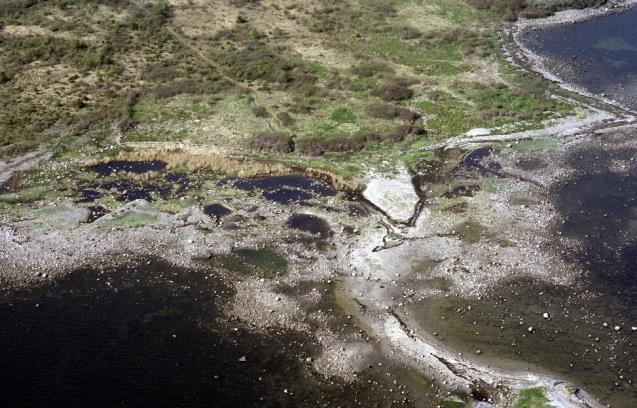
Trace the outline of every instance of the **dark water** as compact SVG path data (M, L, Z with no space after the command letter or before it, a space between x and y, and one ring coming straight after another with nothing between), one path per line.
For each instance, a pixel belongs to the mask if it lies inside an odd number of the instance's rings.
M327 238L332 235L332 231L328 222L320 217L308 214L295 213L290 216L286 223L289 228L300 230L323 238Z
M103 176L108 176L117 171L141 174L153 171L158 171L162 170L166 167L166 163L161 161L113 161L106 164L99 164L88 168L89 170L94 171Z
M223 217L232 213L230 209L226 207L221 204L216 203L212 203L212 204L205 205L203 208L203 212L208 215L214 217L219 218Z
M637 8L626 12L574 24L565 25L545 30L532 31L524 37L532 51L549 58L550 66L562 79L575 83L596 94L606 94L633 108L637 108Z
M420 321L442 341L487 363L517 366L522 362L532 370L546 370L576 383L612 407L631 408L637 406L637 333L631 329L637 325L637 167L635 160L637 149L628 146L637 135L637 131L631 130L592 136L589 143L571 151L566 164L573 172L573 177L549 190L544 198L552 202L564 222L555 227L552 249L560 252L565 260L580 267L584 275L571 287L562 287L515 277L478 300L444 297L415 303L413 310ZM633 107L637 107L634 97L637 93L637 10L626 13L527 34L527 41L534 51L549 58L551 67L562 78L580 85L597 94L605 93ZM528 157L516 163L519 168L538 171L545 165L542 157ZM575 249L562 245L562 237L581 244ZM464 161L467 168L474 164L471 152ZM484 155L478 154L477 164L481 165Z
M486 157L490 156L493 151L492 147L480 147L468 153L463 159L463 165L470 167L480 167L482 160Z
M163 199L167 199L172 195L174 186L168 184L155 181L140 181L124 179L117 180L97 181L84 185L78 191L80 197L75 201L79 203L91 203L106 195L112 196L116 201L123 202L129 202L139 199L143 199L149 201L154 201L157 197Z
M90 210L90 212L89 216L86 222L91 223L95 221L105 215L109 213L108 209L102 206L88 206L90 207L86 207Z
M239 180L233 183L236 188L248 191L260 190L265 199L282 204L298 203L302 203L314 198L329 196L335 196L337 191L331 186L325 183L302 176L277 176L273 177L267 177Z
M637 406L637 333L631 329L637 325L637 175L637 148L628 147L637 136L637 130L628 130L596 135L581 147L572 149L567 156L565 165L574 176L548 190L543 198L552 201L563 223L558 223L553 231L554 239L550 247L560 253L566 261L581 268L583 275L572 287L562 287L535 281L514 278L478 300L444 297L417 302L413 308L414 314L428 329L453 347L489 363L512 364L526 363L533 370L546 370L571 380L611 406L631 408ZM476 234L466 235L456 226L466 242L486 242L498 238ZM561 244L564 238L578 242L579 246L565 246ZM532 161L535 168L542 165L539 157Z
M233 291L221 282L214 271L194 272L155 262L148 265L142 261L137 267L104 270L79 270L65 277L31 289L3 290L0 295L0 406L5 407L195 407L414 406L411 402L382 370L363 370L360 381L350 384L312 374L304 359L317 356L320 348L310 336L282 329L254 332L239 321L229 321L223 318L219 308L231 299Z

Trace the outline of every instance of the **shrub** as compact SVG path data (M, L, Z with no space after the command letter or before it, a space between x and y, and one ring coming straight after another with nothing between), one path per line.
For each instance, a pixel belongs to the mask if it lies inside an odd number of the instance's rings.
M257 106L259 105L252 107L252 111L254 115L261 118L265 118L270 117L270 115L266 108L262 106Z
M404 86L394 83L392 83L383 85L372 92L373 95L378 97L386 101L396 101L405 100L411 98L413 94L412 90Z
M414 112L409 109L401 107L397 107L389 105L380 104L376 104L368 107L367 112L370 116L379 118L388 119L392 119L397 118L408 121L413 121L419 118L420 116L418 113Z
M426 135L426 130L421 126L414 124L405 124L397 127L392 131L386 135L385 140L395 142L399 142L413 138L415 136L422 135Z
M0 70L0 84L6 83L10 81L11 80L11 76L10 75L7 71L3 70Z
M276 115L277 120L284 126L288 127L293 125L294 124L294 120L291 115L287 112L281 112Z
M154 96L161 99L164 98L169 98L181 94L196 94L215 93L219 91L223 88L223 84L219 82L202 82L194 80L178 80L156 87L153 91Z
M381 134L377 132L370 131L368 132L363 132L359 133L355 136L357 139L362 141L366 143L373 144L381 142L383 138Z
M294 151L294 143L290 137L281 133L273 132L264 132L256 135L251 141L250 145L253 149L284 153L288 153Z
M304 138L296 140L295 148L298 153L314 156L318 156L328 152L336 152L357 151L362 149L365 144L365 140L360 137L337 136L329 139L311 138Z
M361 77L371 77L379 73L393 73L394 71L391 67L386 64L382 62L368 62L360 65L352 69L352 73Z
M123 103L121 108L120 117L116 126L119 131L123 133L129 130L133 125L132 118L132 112L135 105L136 105L140 95L138 91L131 91L127 96Z

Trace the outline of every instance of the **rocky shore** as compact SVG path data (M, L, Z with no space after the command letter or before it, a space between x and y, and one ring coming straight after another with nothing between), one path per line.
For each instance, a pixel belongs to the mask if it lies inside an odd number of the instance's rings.
M296 330L316 339L323 349L320 358L306 360L314 373L356 382L358 373L370 364L378 364L378 356L397 361L429 378L441 401L453 394L469 395L474 406L510 406L523 389L541 388L551 404L562 407L602 407L587 392L552 373L550 367L534 367L527 371L512 361L487 363L481 360L482 348L473 355L462 355L439 339L413 310L414 305L439 298L483 299L499 286L521 277L557 286L575 287L585 274L580 266L566 260L561 252L583 245L577 238L555 235L557 225L565 221L553 202L553 190L577 174L565 161L571 149L591 144L608 127L632 132L633 112L607 99L603 104L580 102L584 118L570 118L545 129L506 135L467 135L430 148L439 157L437 166L417 174L370 175L363 196L367 202L352 201L342 193L305 203L278 204L256 197L235 197L232 216L211 218L197 203L169 212L146 200L134 200L92 222L87 208L64 198L38 209L25 206L0 213L0 281L4 287L39 285L83 267L125 264L141 259L160 259L177 266L210 273L235 289L233 300L223 307L224 319L236 319L256 331L280 327ZM236 249L260 249L271 246L285 255L290 268L276 278L257 274L242 275L209 261L231 256ZM546 19L518 22L511 31L517 55L530 69L557 81L518 39L524 30L599 16L633 4L629 2L612 2L600 10L564 11ZM328 231L291 229L289 219L296 213L320 218L330 227ZM491 149L469 165L465 158L475 150ZM281 291L310 284L308 292ZM566 83L564 87L589 96ZM422 199L426 207L416 210ZM532 336L534 327L525 328Z

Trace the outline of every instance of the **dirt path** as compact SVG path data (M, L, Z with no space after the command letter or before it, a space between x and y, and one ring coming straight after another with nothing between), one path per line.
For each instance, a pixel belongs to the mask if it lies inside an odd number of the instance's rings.
M263 100L260 92L252 86L246 84L233 78L224 72L223 67L216 61L205 54L202 50L195 46L185 37L170 27L167 27L168 32L184 47L189 49L201 59L215 68L216 70L223 78L225 80L245 93L251 96L253 106L259 106L267 110L266 106L260 102ZM277 127L282 127L275 115L269 114L269 117L273 119L276 123ZM272 131L274 129L270 121L268 119L269 126Z

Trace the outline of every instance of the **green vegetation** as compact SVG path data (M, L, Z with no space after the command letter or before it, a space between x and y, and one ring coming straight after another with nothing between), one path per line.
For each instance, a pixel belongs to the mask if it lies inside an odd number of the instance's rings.
M528 388L521 391L518 396L513 405L514 408L550 408L551 406L548 399L545 394L542 388Z
M44 198L47 194L53 192L50 188L43 186L36 186L34 187L26 188L14 193L10 193L0 194L0 202L7 204L32 203L40 200Z
M282 276L287 273L288 263L285 257L281 255L273 249L265 248L261 249L242 248L233 250L229 255L215 255L208 261L214 266L223 268L230 271L245 274L255 274L262 275L268 278L273 278Z
M569 113L573 107L548 95L554 87L513 67L503 57L496 34L502 20L507 18L510 4L456 0L335 1L317 0L288 7L276 2L239 2L223 0L218 5L150 0L55 0L0 3L0 49L0 94L7 108L0 112L0 156L11 157L45 144L54 151L54 161L72 163L69 175L80 160L113 153L117 143L184 142L239 156L248 154L274 162L329 171L347 177L365 170L367 165L392 167L400 160L415 170L432 159L422 148L479 127L510 129L531 128ZM228 20L219 11L219 7L240 12Z

